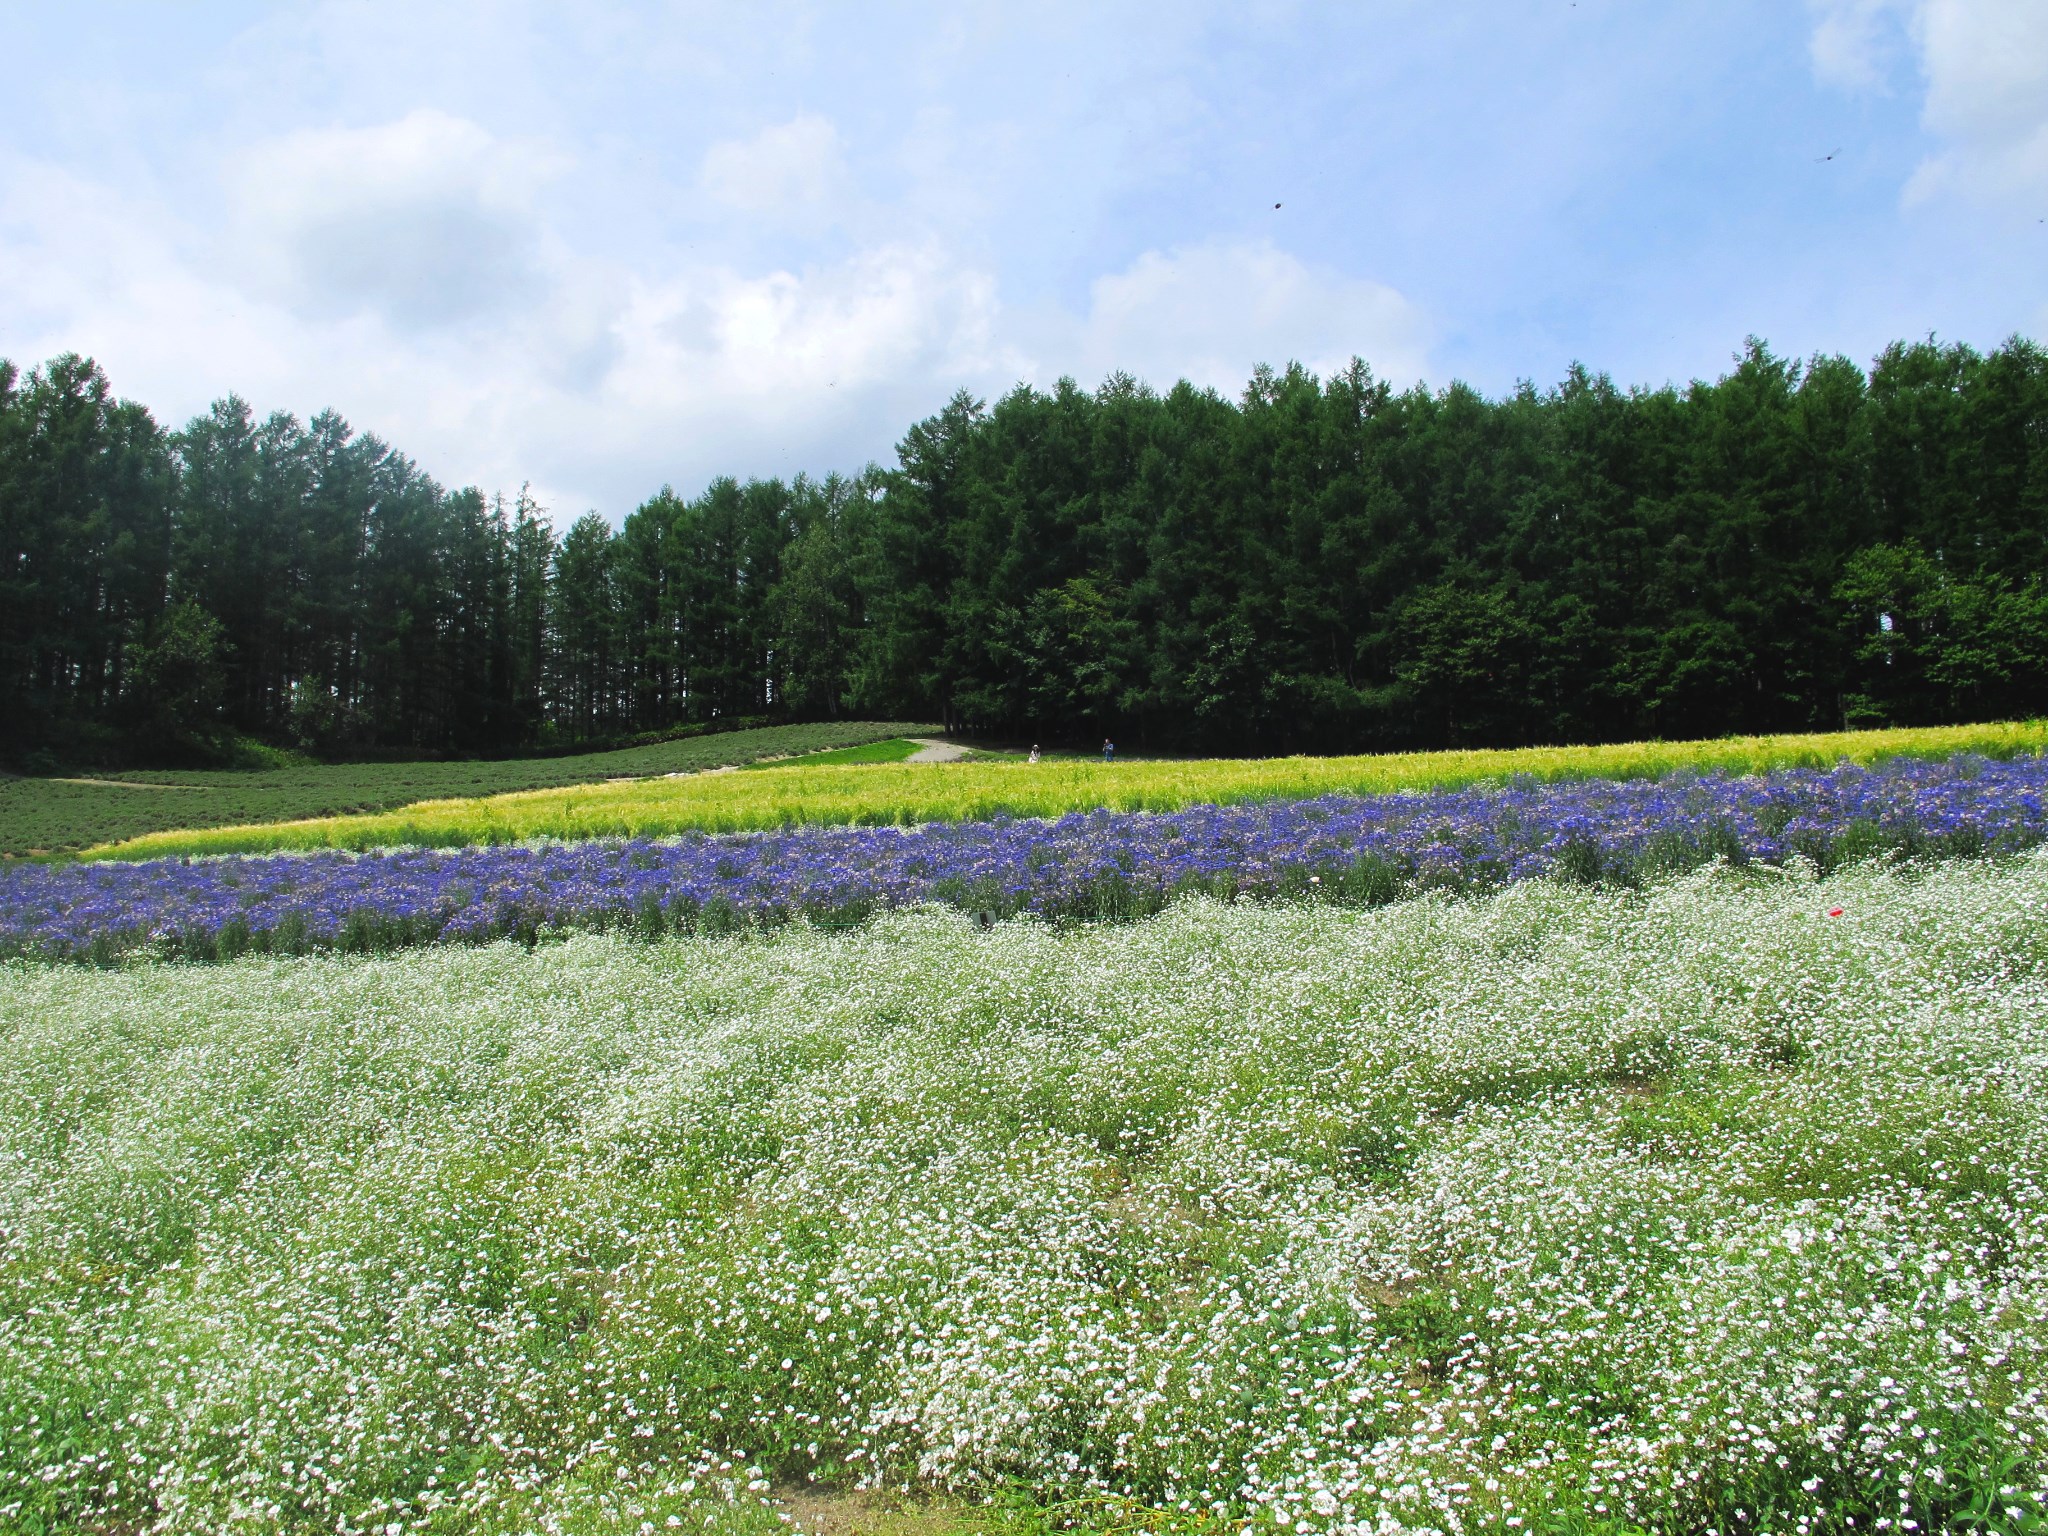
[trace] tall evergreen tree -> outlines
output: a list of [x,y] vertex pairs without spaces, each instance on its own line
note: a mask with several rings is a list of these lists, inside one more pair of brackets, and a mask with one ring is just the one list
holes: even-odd
[[58,358],[24,377],[0,362],[0,692],[11,756],[218,753],[234,731],[333,752],[486,752],[674,727],[867,712],[1040,739],[1118,737],[1175,750],[1314,750],[1691,735],[2038,712],[2048,708],[2048,353],[2019,338],[1989,354],[1930,341],[1889,347],[1867,372],[1844,358],[1786,359],[1752,340],[1721,379],[1630,391],[1587,369],[1492,400],[1462,385],[1394,392],[1359,361],[1323,380],[1298,367],[1258,370],[1236,400],[1182,382],[1159,394],[1128,377],[954,399],[903,435],[893,465],[847,479],[715,480],[692,497],[664,488],[613,529],[592,513],[558,536],[537,502],[443,488],[403,455],[327,412],[305,424],[229,397],[169,436],[83,358]]

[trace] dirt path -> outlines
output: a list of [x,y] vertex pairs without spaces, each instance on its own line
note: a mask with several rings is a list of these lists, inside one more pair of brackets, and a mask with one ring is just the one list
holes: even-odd
[[920,749],[906,760],[912,763],[937,763],[957,761],[965,757],[968,749],[949,742],[924,738],[908,738],[916,743]]

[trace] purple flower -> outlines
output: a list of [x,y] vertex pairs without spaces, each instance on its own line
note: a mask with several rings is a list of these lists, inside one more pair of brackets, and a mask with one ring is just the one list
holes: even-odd
[[1047,821],[1010,819],[897,828],[802,828],[759,834],[181,860],[25,865],[0,870],[0,953],[94,959],[143,945],[204,958],[254,949],[377,948],[436,941],[479,941],[584,928],[719,931],[748,922],[856,923],[875,909],[937,900],[1000,915],[1026,911],[1057,919],[1129,916],[1157,910],[1183,890],[1371,902],[1418,888],[1482,889],[1534,877],[1633,881],[1715,860],[1778,862],[1800,853],[1824,864],[1886,852],[1964,855],[2015,851],[2048,840],[2048,757],[1996,762],[1971,757],[1780,772],[1749,778],[1686,774],[1655,781],[1593,780],[1434,792],[1195,807],[1168,814],[1086,811]]

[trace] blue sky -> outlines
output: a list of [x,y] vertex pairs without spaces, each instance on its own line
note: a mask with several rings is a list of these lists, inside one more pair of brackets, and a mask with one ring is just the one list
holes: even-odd
[[1890,339],[1935,334],[1980,346],[2048,331],[2048,5],[2039,0],[1533,0],[1529,3],[1167,4],[528,5],[407,2],[297,6],[0,5],[14,99],[0,135],[0,353],[23,365],[78,349],[172,424],[233,389],[262,411],[336,408],[449,483],[535,489],[561,520],[593,507],[615,520],[664,482],[694,493],[710,476],[858,469],[953,394],[1127,370],[1161,387],[1184,375],[1234,394],[1259,361],[1331,369],[1356,353],[1394,383],[1549,384],[1575,359],[1631,384],[1713,377],[1752,332],[1786,353],[1842,352],[1865,362]]

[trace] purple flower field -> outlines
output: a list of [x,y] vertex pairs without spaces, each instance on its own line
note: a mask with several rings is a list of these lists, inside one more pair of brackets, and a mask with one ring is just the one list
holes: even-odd
[[612,927],[708,933],[801,917],[824,924],[857,922],[876,909],[940,900],[997,916],[1026,912],[1065,920],[1142,915],[1186,891],[1380,902],[1420,888],[1481,889],[1539,876],[1632,883],[1717,859],[1776,863],[1801,853],[1825,866],[1882,853],[1953,856],[2017,851],[2048,839],[2048,757],[1896,759],[1870,767],[1788,771],[1743,779],[1685,775],[1654,781],[1586,781],[1197,808],[1169,814],[1084,812],[1049,821],[1009,819],[900,829],[820,828],[658,840],[21,866],[0,870],[0,954],[104,959],[139,946],[200,959],[258,950],[369,949]]

